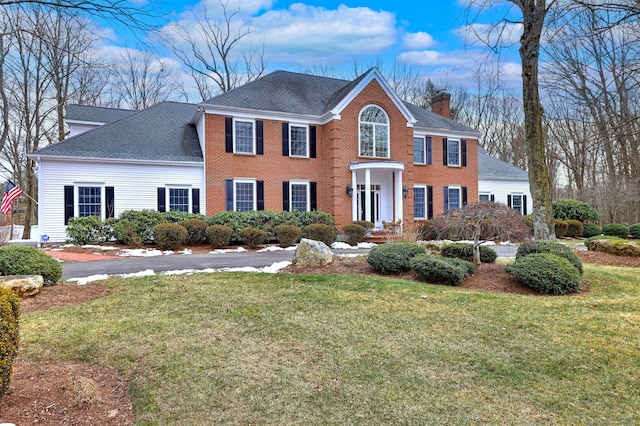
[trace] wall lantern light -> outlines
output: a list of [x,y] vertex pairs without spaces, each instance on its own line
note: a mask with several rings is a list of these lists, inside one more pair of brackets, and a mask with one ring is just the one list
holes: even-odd
[[402,192],[403,198],[407,198],[409,190],[408,189],[406,185],[404,185],[402,189]]
[[350,197],[352,197],[353,193],[353,188],[349,185],[347,185],[346,188],[346,194]]

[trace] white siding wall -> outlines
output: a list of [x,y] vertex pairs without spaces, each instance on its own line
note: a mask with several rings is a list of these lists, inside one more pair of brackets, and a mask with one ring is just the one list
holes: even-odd
[[[495,202],[501,203],[507,206],[507,196],[511,194],[519,194],[526,195],[527,199],[526,211],[529,215],[532,211],[532,202],[529,185],[529,181],[515,181],[493,180],[479,178],[478,183],[478,190],[479,194],[484,194],[486,193],[495,195]],[[470,204],[473,200],[468,200]]]
[[96,128],[101,126],[101,124],[88,124],[72,123],[74,124],[69,123],[69,133],[68,137],[76,136],[77,135]]
[[40,235],[48,235],[51,242],[63,242],[66,238],[66,227],[64,223],[64,186],[78,184],[95,184],[95,186],[113,186],[114,192],[115,218],[125,210],[157,209],[157,188],[167,185],[176,185],[200,189],[200,212],[204,214],[204,171],[202,165],[183,165],[163,164],[159,165],[137,164],[121,164],[101,162],[81,162],[53,160],[46,159],[39,162],[39,215]]

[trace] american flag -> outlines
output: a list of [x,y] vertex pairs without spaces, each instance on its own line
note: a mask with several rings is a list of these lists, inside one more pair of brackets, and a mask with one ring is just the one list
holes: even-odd
[[12,204],[14,200],[23,194],[23,190],[15,185],[12,181],[7,181],[5,187],[4,193],[1,206],[0,211],[5,214],[10,214],[12,211]]

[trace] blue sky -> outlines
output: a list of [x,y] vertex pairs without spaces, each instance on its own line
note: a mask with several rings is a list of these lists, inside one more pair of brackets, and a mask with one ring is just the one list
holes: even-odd
[[[488,60],[495,61],[497,56],[475,38],[468,36],[472,24],[475,32],[490,39],[496,34],[491,34],[489,25],[499,20],[498,13],[505,12],[499,8],[492,13],[482,13],[473,23],[467,22],[469,11],[476,12],[466,6],[466,0],[435,1],[431,0],[416,1],[348,0],[343,1],[321,0],[286,1],[282,0],[227,0],[229,9],[239,9],[243,18],[251,22],[252,32],[250,41],[255,45],[264,43],[269,59],[269,70],[282,69],[300,71],[321,67],[337,70],[352,68],[355,61],[363,67],[381,60],[385,67],[391,67],[395,61],[403,63],[438,82],[445,82],[459,86],[473,85],[474,75],[480,65]],[[219,10],[220,0],[194,0],[179,2],[164,0],[163,4],[149,0],[135,0],[144,5],[155,5],[167,12],[169,23],[190,27],[190,9],[205,6],[214,15]],[[501,77],[515,88],[519,83],[520,67],[516,49],[505,49],[500,54]],[[133,46],[135,42],[114,31],[106,42],[110,46]],[[518,27],[511,24],[506,43],[517,41]],[[164,28],[165,35],[172,33],[169,25]]]

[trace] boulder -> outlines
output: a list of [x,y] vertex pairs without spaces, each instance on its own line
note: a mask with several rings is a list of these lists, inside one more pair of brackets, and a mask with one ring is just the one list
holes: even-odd
[[8,276],[0,276],[0,287],[12,290],[20,297],[26,297],[38,294],[41,290],[44,284],[43,277],[39,275],[10,275]]
[[324,266],[333,261],[334,255],[326,244],[320,241],[312,240],[303,238],[298,245],[293,257],[292,264],[295,266],[307,267]]

